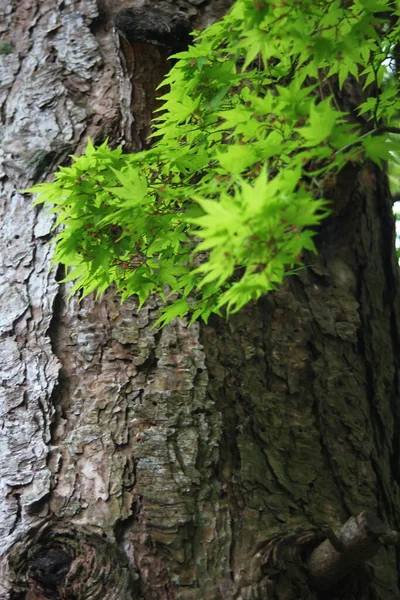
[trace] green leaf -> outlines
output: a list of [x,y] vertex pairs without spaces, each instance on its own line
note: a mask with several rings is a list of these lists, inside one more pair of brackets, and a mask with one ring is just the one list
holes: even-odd
[[398,145],[394,141],[389,138],[385,136],[374,136],[370,135],[372,136],[365,137],[362,141],[366,156],[376,163],[378,166],[382,167],[382,160],[387,161],[391,159],[391,152],[398,150]]
[[309,125],[306,127],[300,128],[299,131],[310,145],[318,145],[327,139],[331,134],[336,122],[338,119],[338,113],[331,105],[330,97],[316,106],[312,106],[310,110]]
[[166,307],[161,310],[161,315],[156,321],[153,327],[155,327],[158,325],[164,326],[171,322],[174,319],[178,317],[183,318],[186,314],[190,308],[185,298],[182,299],[174,301],[173,303]]
[[255,163],[258,159],[257,151],[251,145],[233,145],[228,147],[227,151],[219,153],[217,155],[218,160],[222,167],[233,174],[238,174],[245,170],[246,168]]

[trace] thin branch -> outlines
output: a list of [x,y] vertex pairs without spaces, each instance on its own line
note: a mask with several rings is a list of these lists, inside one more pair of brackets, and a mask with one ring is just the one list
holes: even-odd
[[376,133],[387,133],[400,134],[400,128],[396,127],[385,126],[381,127],[380,127],[375,130]]

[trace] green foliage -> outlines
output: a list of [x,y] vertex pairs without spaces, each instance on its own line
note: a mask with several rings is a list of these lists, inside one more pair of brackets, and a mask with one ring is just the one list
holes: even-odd
[[0,42],[0,55],[8,55],[12,53],[13,51],[13,44],[10,42]]
[[[29,191],[40,194],[36,202],[50,205],[57,214],[57,226],[62,225],[56,244],[55,261],[64,263],[70,269],[66,280],[76,280],[72,292],[82,288],[84,296],[94,291],[99,295],[113,283],[124,299],[136,293],[142,305],[150,294],[157,293],[167,302],[158,322],[162,324],[190,312],[191,321],[215,313],[228,315],[280,285],[285,276],[301,266],[303,251],[314,251],[314,229],[329,212],[328,203],[322,196],[324,177],[333,177],[349,161],[373,160],[379,165],[389,157],[395,142],[383,134],[382,125],[390,125],[399,111],[398,81],[385,76],[393,47],[399,36],[399,26],[393,17],[400,15],[389,0],[356,0],[348,3],[337,0],[238,0],[224,19],[203,32],[189,49],[174,56],[177,61],[162,84],[171,90],[163,96],[164,104],[154,122],[154,145],[150,150],[129,155],[104,143],[97,149],[89,142],[84,156],[73,158],[72,166],[59,168],[54,183],[39,184]],[[368,99],[358,106],[358,118],[340,111],[333,90],[341,90],[351,76],[368,89]]]

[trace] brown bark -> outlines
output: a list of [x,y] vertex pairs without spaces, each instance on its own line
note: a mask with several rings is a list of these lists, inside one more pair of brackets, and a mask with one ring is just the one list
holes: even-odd
[[[328,533],[367,509],[392,529],[399,530],[399,446],[398,427],[399,295],[398,268],[394,254],[394,226],[385,175],[372,165],[345,168],[331,193],[335,210],[318,235],[319,255],[310,257],[308,268],[288,280],[280,291],[245,309],[227,323],[214,317],[207,327],[175,322],[160,331],[152,330],[158,304],[153,298],[139,313],[134,299],[123,305],[110,293],[101,301],[72,299],[68,306],[54,269],[50,271],[52,217],[34,210],[18,190],[49,175],[56,165],[81,150],[88,135],[98,141],[108,137],[130,150],[144,147],[157,83],[168,67],[163,49],[129,44],[112,30],[112,16],[135,2],[58,1],[0,3],[2,40],[12,43],[12,53],[0,55],[2,139],[2,193],[0,315],[1,338],[0,539],[2,553],[0,599],[81,598],[165,600],[272,599],[393,600],[399,598],[396,548],[382,546],[374,557],[321,594],[307,571],[307,559]],[[158,2],[159,6],[185,9],[194,26],[203,28],[225,11],[229,1]]]

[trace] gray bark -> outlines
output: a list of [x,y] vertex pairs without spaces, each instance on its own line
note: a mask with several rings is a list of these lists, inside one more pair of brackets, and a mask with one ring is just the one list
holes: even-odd
[[[311,257],[309,268],[287,281],[281,291],[246,309],[227,323],[215,317],[207,327],[176,321],[161,331],[153,330],[158,302],[152,298],[140,312],[133,298],[122,306],[111,292],[100,301],[74,298],[67,305],[61,273],[51,266],[52,217],[34,209],[19,190],[45,178],[72,153],[79,154],[88,136],[100,142],[106,137],[130,150],[144,147],[151,111],[156,105],[154,90],[169,66],[161,48],[130,44],[112,28],[112,15],[135,2],[16,0],[0,3],[1,39],[12,44],[12,52],[0,54],[1,150],[0,322],[1,422],[0,453],[0,532],[1,554],[0,599],[81,598],[165,600],[264,599],[292,600],[320,598],[309,577],[304,560],[326,535],[326,527],[335,528],[366,509],[379,516],[386,525],[399,530],[399,446],[398,425],[399,272],[394,255],[394,227],[384,175],[371,165],[345,169],[331,194],[335,213],[321,228],[318,257]],[[396,549],[381,547],[369,564],[352,573],[330,592],[336,600],[393,600],[399,597]],[[224,14],[229,1],[158,2],[159,6],[184,9],[198,29]]]

